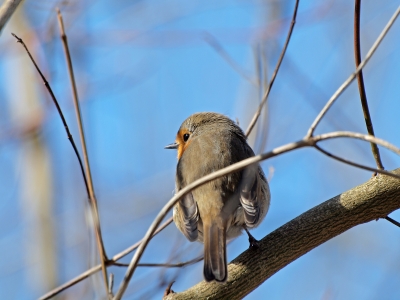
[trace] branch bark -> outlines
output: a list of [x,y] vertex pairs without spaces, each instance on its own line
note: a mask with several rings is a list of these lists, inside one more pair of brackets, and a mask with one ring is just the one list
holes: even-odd
[[[330,239],[358,225],[385,217],[393,211],[400,208],[400,180],[384,175],[378,175],[363,184],[341,194],[315,207],[289,222],[263,238],[260,242],[260,248],[256,250],[248,250],[244,252],[231,262],[228,267],[228,280],[225,284],[201,282],[184,292],[168,294],[163,300],[180,299],[241,299],[255,289],[271,276],[290,263]],[[400,168],[391,172],[400,175]]]

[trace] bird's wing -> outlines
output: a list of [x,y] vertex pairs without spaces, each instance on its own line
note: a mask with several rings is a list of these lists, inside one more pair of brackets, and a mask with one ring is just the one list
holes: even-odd
[[258,171],[258,166],[250,166],[243,171],[241,184],[240,189],[240,202],[244,210],[244,214],[246,227],[251,228],[256,226],[259,220],[260,214],[260,207],[259,203],[258,198],[261,192],[261,187],[259,182]]
[[198,229],[197,227],[199,218],[199,214],[197,205],[191,193],[187,193],[179,202],[180,209],[182,213],[181,215],[182,217],[183,225],[181,228],[182,233],[187,237],[189,241],[193,241],[197,240],[198,234]]

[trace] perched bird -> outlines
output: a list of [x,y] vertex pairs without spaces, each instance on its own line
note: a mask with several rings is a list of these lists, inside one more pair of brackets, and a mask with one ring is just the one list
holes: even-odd
[[[186,237],[190,241],[199,241],[204,243],[204,277],[206,281],[213,281],[224,282],[227,278],[226,241],[240,235],[244,228],[249,235],[250,246],[256,246],[257,241],[250,234],[246,228],[253,228],[260,224],[268,211],[270,200],[270,193],[267,181],[261,168],[257,163],[241,170],[219,178],[200,186],[184,196],[174,207],[173,214],[173,219],[177,227]],[[176,173],[176,192],[198,179],[206,175],[255,155],[246,141],[246,137],[242,130],[234,122],[224,115],[208,112],[192,114],[182,123],[177,134],[175,143],[168,145],[165,149],[177,149],[178,155],[178,161]]]

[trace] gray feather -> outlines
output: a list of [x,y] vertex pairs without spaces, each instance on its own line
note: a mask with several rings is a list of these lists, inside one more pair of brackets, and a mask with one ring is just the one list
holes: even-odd
[[181,209],[183,214],[184,230],[184,234],[188,239],[190,241],[196,241],[198,236],[198,229],[197,227],[199,218],[199,214],[197,205],[193,198],[192,194],[190,193],[189,193],[182,198],[179,203]]

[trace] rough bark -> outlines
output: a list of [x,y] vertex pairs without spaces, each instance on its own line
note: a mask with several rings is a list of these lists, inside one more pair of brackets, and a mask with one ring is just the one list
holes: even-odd
[[[231,262],[228,267],[228,280],[223,284],[215,283],[207,283],[203,281],[183,292],[170,294],[164,298],[165,300],[178,299],[241,299],[255,289],[267,279],[290,263],[323,243],[355,226],[384,217],[400,207],[400,180],[383,175],[378,175],[365,183],[341,194],[313,208],[279,228],[262,239],[260,243],[260,248],[256,250],[248,250],[244,252]],[[392,172],[400,175],[400,168]]]

